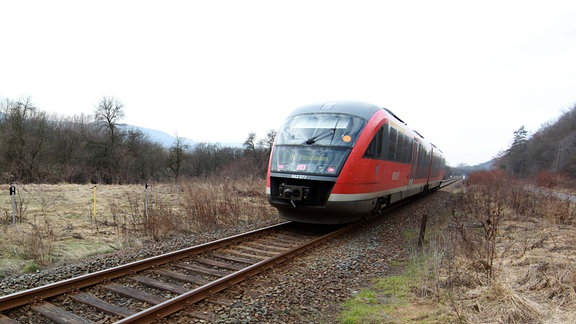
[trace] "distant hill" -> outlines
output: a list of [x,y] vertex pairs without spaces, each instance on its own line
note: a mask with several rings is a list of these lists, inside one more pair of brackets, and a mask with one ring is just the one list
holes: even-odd
[[467,175],[469,174],[477,171],[488,170],[494,167],[497,162],[497,159],[494,159],[483,163],[471,166],[465,165],[466,166],[448,167],[448,169],[449,175],[458,176]]
[[[148,137],[152,141],[160,144],[164,147],[168,148],[172,146],[176,140],[176,136],[169,135],[169,134],[163,131],[144,127],[129,125],[125,125],[126,128],[132,128],[140,131]],[[217,144],[224,147],[241,147],[244,145],[242,143],[238,142],[233,143],[229,142],[221,143],[223,142],[210,142],[210,144]],[[186,144],[193,148],[200,143],[193,140],[187,138],[183,138]]]
[[552,173],[560,173],[567,179],[573,182],[576,178],[576,104],[571,109],[566,111],[557,119],[543,124],[540,129],[530,136],[523,126],[513,133],[513,144],[497,158],[475,166],[469,166],[451,167],[449,171],[454,175],[464,175],[472,172],[496,168],[503,169],[509,174],[521,178],[534,178],[541,174]]
[[545,123],[539,130],[529,137],[523,126],[514,133],[514,141],[511,146],[501,158],[499,164],[506,169],[506,171],[516,176],[524,178],[535,176],[542,172],[550,172],[561,173],[573,179],[576,174],[576,104],[571,109],[563,113],[557,120]]
[[[125,125],[124,128],[129,129],[135,129],[142,132],[144,134],[152,141],[160,144],[164,147],[170,147],[175,143],[176,137],[169,134],[163,131],[158,130],[149,128],[131,125]],[[185,142],[193,147],[195,144],[195,142],[189,139],[184,138]]]

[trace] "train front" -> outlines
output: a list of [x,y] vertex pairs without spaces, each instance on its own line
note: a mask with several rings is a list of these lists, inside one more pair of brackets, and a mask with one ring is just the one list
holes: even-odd
[[347,202],[333,202],[328,200],[338,177],[366,123],[364,118],[350,113],[349,108],[333,105],[326,105],[302,107],[287,118],[277,135],[270,159],[267,177],[267,185],[266,192],[269,203],[277,208],[281,217],[287,219],[300,222],[326,224],[344,223],[357,220],[362,216],[355,213],[354,205]]

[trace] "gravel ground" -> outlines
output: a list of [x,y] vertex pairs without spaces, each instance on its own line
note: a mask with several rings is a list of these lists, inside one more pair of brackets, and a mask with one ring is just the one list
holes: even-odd
[[[221,293],[218,297],[231,301],[233,306],[223,306],[212,303],[203,303],[183,314],[169,318],[165,322],[187,323],[192,321],[189,312],[204,313],[207,317],[215,315],[211,321],[226,323],[266,322],[275,323],[338,323],[342,304],[359,290],[370,285],[372,279],[396,273],[402,270],[391,265],[407,259],[416,242],[406,242],[401,233],[408,229],[418,234],[421,218],[425,212],[428,216],[428,226],[449,214],[450,198],[449,190],[443,190],[418,200],[410,205],[377,220],[368,226],[315,248],[277,268],[256,276],[242,283],[231,291]],[[6,278],[0,281],[0,293],[3,295],[118,265],[192,245],[199,244],[275,223],[281,220],[276,219],[256,224],[245,224],[236,228],[186,237],[180,237],[161,243],[153,244],[137,250],[130,250],[44,270],[38,273]]]
[[218,310],[221,323],[267,322],[272,323],[334,323],[339,322],[342,304],[360,290],[369,287],[373,279],[399,273],[404,270],[395,266],[408,258],[417,242],[407,242],[402,236],[402,231],[411,230],[417,234],[420,228],[421,218],[425,212],[428,216],[428,227],[449,215],[450,192],[441,190],[435,194],[421,199],[410,205],[384,217],[364,228],[322,245],[286,263],[280,268],[268,271],[242,283],[239,288],[243,291],[242,297],[233,308],[227,307]]

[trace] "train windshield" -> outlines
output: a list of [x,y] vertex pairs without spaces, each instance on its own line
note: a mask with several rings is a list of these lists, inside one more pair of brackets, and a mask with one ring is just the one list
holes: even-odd
[[338,175],[349,153],[350,149],[340,148],[321,147],[285,146],[277,146],[275,147],[272,159],[271,171],[276,172],[306,173],[322,175]]
[[324,175],[338,175],[366,122],[360,118],[339,114],[307,114],[294,116],[286,121],[277,135],[272,161],[271,171],[278,172],[302,173]]
[[286,121],[277,136],[276,145],[311,145],[334,146],[352,147],[365,124],[363,119],[346,115],[338,114],[304,114],[294,116]]

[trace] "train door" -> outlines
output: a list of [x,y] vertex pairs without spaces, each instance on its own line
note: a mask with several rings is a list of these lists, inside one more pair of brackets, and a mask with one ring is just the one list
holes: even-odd
[[434,160],[435,146],[432,145],[430,153],[430,162],[428,166],[427,180],[426,181],[427,186],[429,186],[430,182],[430,179],[432,171],[433,162]]
[[414,140],[411,164],[410,173],[409,178],[408,189],[412,188],[413,181],[415,177],[417,166],[418,153],[420,148],[420,143],[416,140]]

